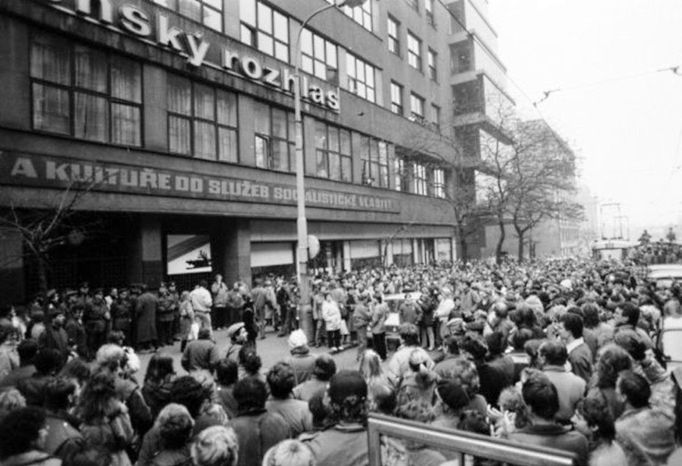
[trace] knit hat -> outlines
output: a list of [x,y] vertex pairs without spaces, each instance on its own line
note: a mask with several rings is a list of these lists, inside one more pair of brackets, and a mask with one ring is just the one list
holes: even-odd
[[437,388],[438,394],[441,399],[451,410],[458,410],[466,406],[471,402],[466,392],[460,383],[451,379],[444,379],[440,381],[439,380]]
[[346,399],[354,396],[360,399],[366,399],[368,389],[367,384],[359,372],[352,370],[343,370],[338,372],[331,378],[328,391],[331,401],[337,404],[342,404]]
[[289,348],[292,349],[305,346],[309,343],[305,334],[301,329],[297,329],[292,332],[289,337],[288,342]]
[[244,322],[237,322],[228,327],[227,332],[227,334],[228,338],[233,339],[245,325]]

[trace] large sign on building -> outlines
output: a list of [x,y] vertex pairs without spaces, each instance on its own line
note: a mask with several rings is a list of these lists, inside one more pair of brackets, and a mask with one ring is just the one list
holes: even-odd
[[[166,14],[158,13],[153,16],[139,7],[114,0],[46,0],[59,9],[103,24],[172,51],[186,58],[188,64],[194,67],[209,65],[242,75],[248,79],[288,93],[293,93],[297,77],[290,68],[276,68],[265,65],[257,58],[205,40],[203,33],[186,31],[172,24],[171,20]],[[301,76],[299,83],[302,98],[310,102],[336,112],[340,111],[338,91],[334,89],[325,89],[309,81],[305,76]],[[209,56],[218,56],[220,63],[209,63]]]
[[[102,162],[9,151],[0,151],[0,184],[56,188],[90,189],[97,191],[230,201],[288,205],[296,205],[297,195],[295,183],[273,183],[251,179],[200,174],[192,172],[107,162]],[[306,204],[311,207],[392,213],[400,212],[398,203],[390,197],[361,194],[323,189],[306,188]]]

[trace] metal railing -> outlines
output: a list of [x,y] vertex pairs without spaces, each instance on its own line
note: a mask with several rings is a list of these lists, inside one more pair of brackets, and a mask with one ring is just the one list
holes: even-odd
[[435,427],[421,423],[378,414],[370,414],[368,420],[369,466],[382,466],[381,449],[381,439],[382,435],[419,442],[435,449],[458,453],[460,457],[460,465],[466,465],[464,455],[511,464],[534,466],[572,466],[577,456],[566,451],[530,445],[523,445],[509,441],[467,432]]

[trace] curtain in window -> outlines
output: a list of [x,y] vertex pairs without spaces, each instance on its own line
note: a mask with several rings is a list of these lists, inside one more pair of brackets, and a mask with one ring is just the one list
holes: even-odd
[[71,85],[70,50],[69,43],[54,36],[40,34],[33,37],[31,49],[31,76],[52,82],[67,85]]
[[238,162],[237,134],[235,130],[222,127],[219,127],[218,132],[218,159],[222,161],[231,162]]
[[79,46],[75,46],[74,53],[74,59],[75,85],[78,87],[101,93],[107,93],[107,59],[105,54],[90,48]]
[[171,152],[188,155],[191,153],[191,139],[190,122],[188,119],[174,116],[169,116],[169,149]]
[[115,103],[111,105],[111,119],[112,123],[111,128],[112,143],[130,146],[141,146],[141,121],[140,108],[133,106]]
[[114,56],[111,60],[111,93],[112,97],[137,103],[142,103],[141,76],[141,70],[140,65],[130,60],[123,58]]
[[33,123],[35,129],[48,131],[63,134],[70,134],[70,123],[69,119],[70,111],[70,99],[68,91],[55,87],[34,83],[33,86]]
[[74,137],[105,142],[108,138],[107,131],[108,127],[107,102],[105,98],[100,97],[90,94],[80,93],[76,92],[74,96]]
[[198,121],[194,121],[194,141],[195,145],[194,150],[194,156],[201,158],[215,160],[216,156],[216,143],[215,126],[212,124]]

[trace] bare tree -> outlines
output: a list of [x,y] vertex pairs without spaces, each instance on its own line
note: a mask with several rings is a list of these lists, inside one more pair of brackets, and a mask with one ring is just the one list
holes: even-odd
[[77,206],[96,184],[91,181],[87,182],[79,181],[71,183],[54,196],[48,197],[45,204],[42,208],[27,209],[17,208],[13,203],[0,212],[0,227],[18,233],[22,239],[25,255],[34,259],[36,264],[37,270],[39,290],[45,292],[48,288],[48,270],[50,262],[50,253],[57,247],[68,244],[77,245],[83,242],[90,229],[94,228],[95,224],[87,224],[77,221]]

